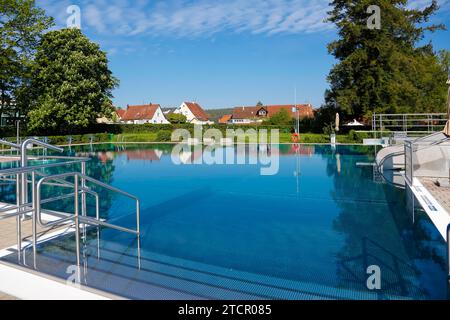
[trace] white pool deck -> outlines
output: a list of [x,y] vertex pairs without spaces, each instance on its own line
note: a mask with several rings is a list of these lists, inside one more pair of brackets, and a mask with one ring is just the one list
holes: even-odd
[[415,196],[415,197],[427,214],[443,238],[447,241],[447,229],[450,224],[450,212],[447,204],[450,203],[450,190],[446,190],[441,187],[437,187],[431,179],[423,178],[414,178],[412,186],[408,186]]
[[[9,300],[13,299],[26,300],[101,300],[120,299],[120,298],[102,292],[81,287],[72,286],[58,279],[14,265],[10,265],[4,262],[0,262],[0,300]],[[15,217],[3,220],[0,220],[0,232],[1,236],[0,251],[0,258],[17,251],[16,221]],[[73,232],[71,228],[64,227],[48,232],[41,232],[41,236],[40,241],[45,241],[68,232]],[[24,239],[23,247],[29,246],[30,242],[27,240],[31,235],[31,221],[24,221],[22,224],[22,230]],[[6,205],[0,203],[0,207]]]
[[[81,286],[73,286],[60,279],[53,277],[22,267],[15,265],[11,265],[4,262],[0,262],[0,295],[5,300],[17,299],[20,300],[119,300],[121,298],[93,289]],[[9,255],[16,250],[16,245],[11,247],[0,250],[0,258]],[[62,230],[46,235],[41,240],[44,241],[69,231],[67,230]],[[31,245],[28,242],[24,242],[24,246]]]

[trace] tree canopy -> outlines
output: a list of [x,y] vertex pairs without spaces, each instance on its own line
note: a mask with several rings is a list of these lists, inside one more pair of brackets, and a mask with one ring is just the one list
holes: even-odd
[[35,1],[31,0],[0,0],[0,114],[10,105],[11,100],[15,100],[21,111],[25,111],[28,102],[25,98],[25,93],[29,87],[31,65],[35,51],[44,31],[53,25],[53,19],[46,16],[44,10],[35,6]]
[[[439,9],[435,0],[425,9],[411,9],[407,7],[408,0],[361,0],[357,1],[335,0],[331,3],[332,9],[329,13],[329,20],[338,27],[339,39],[329,44],[328,48],[338,61],[330,72],[328,79],[331,85],[330,90],[326,92],[326,107],[335,109],[347,117],[369,117],[372,113],[437,112],[444,112],[446,96],[446,81],[448,73],[443,62],[434,51],[431,42],[422,45],[426,31],[434,32],[445,27],[441,25],[429,25],[429,18]],[[381,10],[381,29],[368,28],[367,21],[371,15],[366,12],[369,5],[378,5]]]
[[167,115],[167,119],[170,123],[175,124],[184,124],[187,122],[187,118],[185,115],[181,114],[169,113],[171,114]]
[[118,80],[114,78],[108,67],[108,60],[105,52],[101,51],[98,45],[92,42],[77,29],[63,29],[57,31],[53,31],[46,34],[38,47],[32,73],[33,103],[32,108],[28,115],[29,119],[28,128],[34,132],[70,132],[75,129],[87,127],[95,122],[98,117],[105,116],[109,117],[114,110],[111,101],[112,91],[118,84]]
[[289,113],[284,109],[282,109],[282,110],[277,113],[276,113],[264,121],[266,123],[264,124],[273,125],[286,125],[291,124],[293,123],[293,119]]

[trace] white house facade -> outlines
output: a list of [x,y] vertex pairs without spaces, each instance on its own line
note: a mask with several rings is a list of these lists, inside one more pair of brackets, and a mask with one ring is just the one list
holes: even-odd
[[121,122],[129,124],[145,124],[147,123],[152,124],[171,124],[166,118],[160,106],[160,105],[151,104],[149,105],[128,106],[126,111],[121,118]]
[[187,119],[188,122],[193,124],[202,125],[214,124],[214,122],[209,120],[209,117],[203,109],[198,103],[192,102],[183,102],[181,106],[174,111],[175,114],[180,114],[184,115]]

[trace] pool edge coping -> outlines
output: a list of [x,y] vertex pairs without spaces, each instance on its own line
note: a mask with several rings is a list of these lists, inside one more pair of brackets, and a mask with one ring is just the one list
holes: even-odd
[[[21,300],[128,300],[125,298],[114,294],[78,284],[74,286],[67,284],[63,279],[18,265],[4,261],[0,261],[0,291],[6,294]],[[73,232],[72,228],[60,230],[46,235],[42,238],[43,242],[68,233]],[[0,258],[17,250],[16,246],[9,247],[0,249]]]

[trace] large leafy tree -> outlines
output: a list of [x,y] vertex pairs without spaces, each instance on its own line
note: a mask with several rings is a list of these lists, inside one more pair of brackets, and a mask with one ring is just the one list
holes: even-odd
[[[53,24],[52,18],[46,16],[43,10],[35,6],[35,0],[0,0],[0,117],[3,112],[11,111],[15,112],[20,111],[24,112],[29,102],[24,99],[29,88],[30,76],[30,69],[35,51],[43,33],[47,29]],[[12,106],[11,101],[16,100],[18,111],[14,104],[14,110],[10,110]]]
[[47,33],[43,38],[38,48],[33,69],[33,77],[32,84],[34,105],[28,115],[29,119],[28,125],[30,131],[38,133],[47,133],[56,132],[67,133],[74,132],[87,127],[95,122],[98,117],[105,116],[109,117],[114,110],[111,103],[112,91],[118,84],[118,80],[114,77],[108,67],[108,60],[105,52],[101,51],[98,45],[92,42],[77,29],[64,29]]
[[[421,45],[426,31],[433,32],[445,26],[429,24],[429,19],[439,8],[434,0],[425,9],[409,9],[407,0],[361,0],[355,1],[335,0],[331,3],[332,9],[329,13],[329,20],[338,27],[339,39],[329,44],[328,50],[338,61],[329,74],[330,89],[326,94],[326,106],[334,109],[349,117],[369,117],[372,113],[441,112],[445,111],[446,83],[448,72],[434,52],[431,42]],[[381,29],[371,29],[366,25],[369,17],[367,10],[370,5],[378,5],[381,10]]]
[[275,125],[286,125],[291,124],[293,123],[293,119],[290,114],[286,110],[282,109],[282,110],[275,114],[270,117],[264,121],[266,123],[264,124]]

